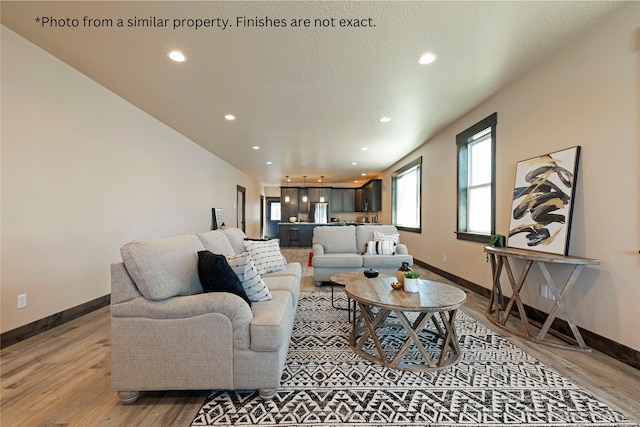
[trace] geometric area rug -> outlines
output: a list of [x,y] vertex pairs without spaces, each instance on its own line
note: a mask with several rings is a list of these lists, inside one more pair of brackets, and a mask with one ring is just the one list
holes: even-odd
[[[596,426],[633,426],[637,425],[502,337],[461,311],[457,314],[456,327],[462,355],[458,363],[451,368],[428,372],[411,372],[387,368],[369,362],[354,353],[348,344],[348,337],[351,327],[345,312],[333,309],[328,294],[323,292],[304,292],[301,296],[281,384],[273,401],[263,401],[255,390],[243,391],[214,390],[192,422],[192,427],[229,425],[246,426],[447,426],[457,425],[482,426],[488,425],[541,426],[591,425]],[[347,304],[341,292],[337,303]]]

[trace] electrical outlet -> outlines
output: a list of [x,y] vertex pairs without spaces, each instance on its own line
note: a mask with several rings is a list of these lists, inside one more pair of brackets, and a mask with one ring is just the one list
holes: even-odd
[[443,262],[447,262],[447,255],[445,254],[443,254]]
[[540,295],[545,298],[555,301],[556,300],[555,296],[549,286],[544,284],[540,284]]
[[555,296],[550,288],[548,288],[547,291],[547,298],[554,301],[556,300]]
[[20,309],[25,308],[27,305],[27,294],[19,294],[17,298],[17,308]]
[[541,284],[540,287],[540,296],[544,298],[548,298],[548,286],[544,284]]

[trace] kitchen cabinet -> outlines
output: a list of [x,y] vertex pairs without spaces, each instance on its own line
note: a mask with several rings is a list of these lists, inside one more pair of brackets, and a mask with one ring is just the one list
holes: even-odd
[[[298,193],[298,203],[300,210],[300,212],[307,212],[308,210],[308,205],[309,201],[308,196],[308,189],[309,188],[305,187],[303,188],[299,188]],[[303,200],[305,196],[307,196],[307,200],[305,201]]]
[[[281,220],[284,222],[289,221],[289,218],[293,216],[297,218],[299,213],[298,188],[296,187],[281,187]],[[289,196],[289,202],[285,201],[287,196]]]
[[355,197],[356,189],[350,188],[331,188],[331,203],[330,208],[332,213],[349,212],[355,212]]
[[363,199],[364,189],[362,188],[359,188],[355,189],[355,206],[354,208],[355,212],[362,212],[363,210]]
[[325,199],[324,201],[328,203],[331,201],[331,193],[332,189],[327,187],[308,187],[308,194],[309,202],[320,202],[320,198],[323,194]]
[[355,206],[356,212],[376,212],[382,210],[381,191],[381,187],[382,181],[379,179],[372,179],[360,188],[356,189],[355,198]]
[[[283,247],[297,246],[304,247],[311,247],[312,243],[313,231],[317,224],[309,223],[288,223],[284,222],[279,224],[279,232],[280,246]],[[296,230],[298,241],[292,241],[291,238],[292,229]]]

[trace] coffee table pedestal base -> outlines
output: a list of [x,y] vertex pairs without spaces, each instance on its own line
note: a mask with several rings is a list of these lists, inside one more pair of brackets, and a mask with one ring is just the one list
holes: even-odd
[[[461,354],[460,348],[454,325],[457,309],[446,311],[426,311],[418,313],[416,319],[411,321],[403,311],[399,311],[373,307],[358,301],[359,311],[349,338],[350,345],[357,354],[370,361],[391,368],[410,371],[427,371],[443,369],[455,365],[460,358]],[[392,341],[395,345],[388,345]]]

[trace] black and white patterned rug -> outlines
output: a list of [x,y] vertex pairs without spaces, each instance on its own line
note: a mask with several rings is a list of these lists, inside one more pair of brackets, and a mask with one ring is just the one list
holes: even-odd
[[456,327],[463,355],[457,365],[440,371],[416,373],[386,368],[366,361],[353,352],[347,341],[350,328],[346,312],[333,309],[326,292],[302,293],[280,389],[272,401],[263,401],[255,392],[212,391],[191,426],[235,425],[250,426],[408,426],[465,425],[561,426],[570,425],[613,426],[637,426],[620,414],[466,314],[459,312]]

